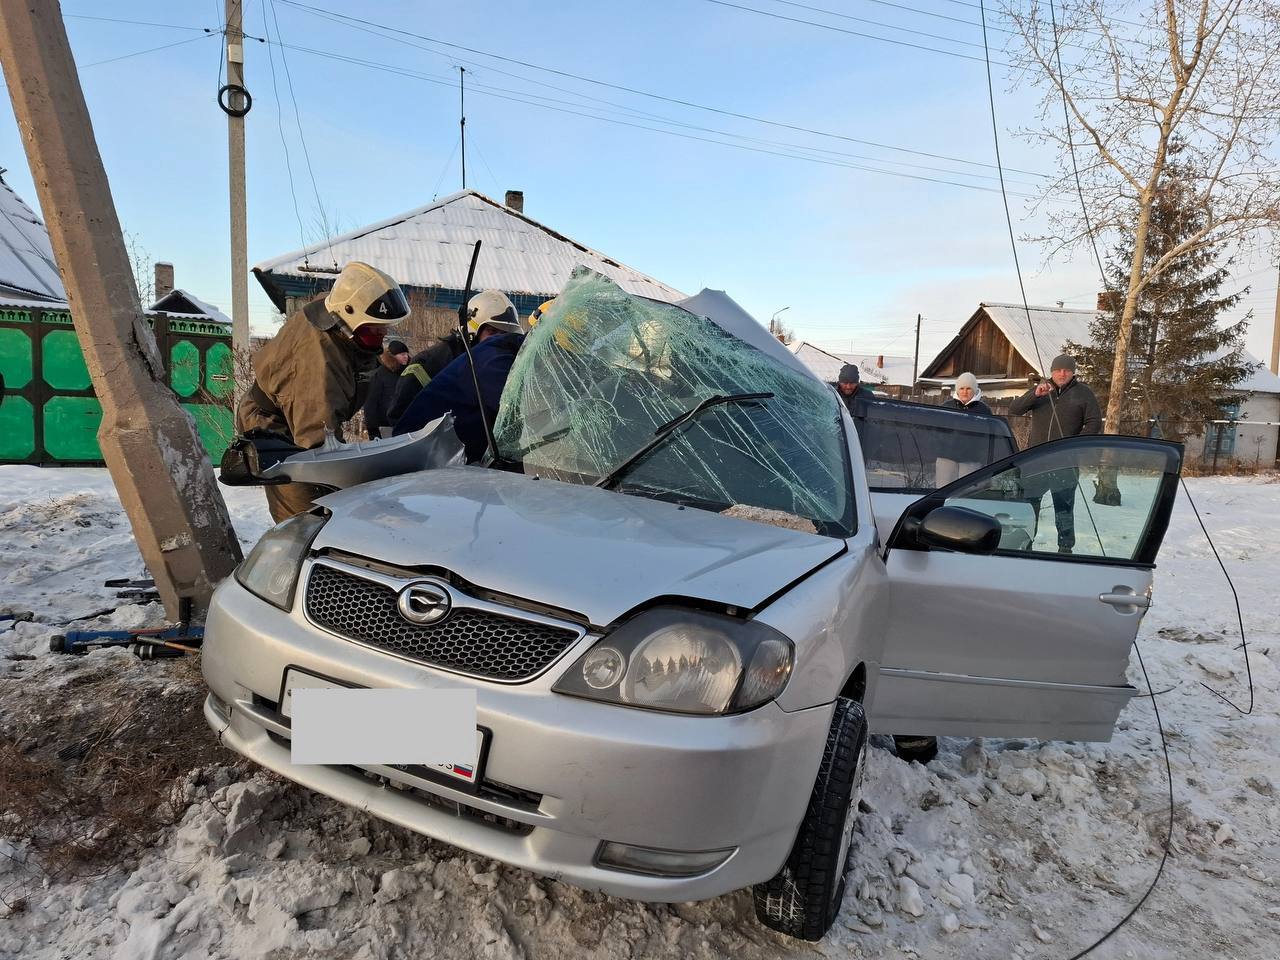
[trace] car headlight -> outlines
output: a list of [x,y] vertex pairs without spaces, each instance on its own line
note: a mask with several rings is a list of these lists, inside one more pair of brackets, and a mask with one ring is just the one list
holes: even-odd
[[793,647],[789,639],[765,624],[680,608],[660,607],[644,612],[593,645],[552,687],[556,692],[637,707],[676,713],[720,715],[750,710],[776,697],[787,683],[793,663]]
[[286,611],[291,610],[298,577],[302,562],[311,544],[328,518],[311,512],[294,516],[267,531],[235,571],[236,580],[249,591],[264,600]]

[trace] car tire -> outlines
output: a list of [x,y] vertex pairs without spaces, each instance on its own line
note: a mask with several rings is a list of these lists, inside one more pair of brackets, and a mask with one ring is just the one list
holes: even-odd
[[845,887],[844,878],[852,845],[852,830],[857,818],[860,788],[868,740],[866,717],[861,703],[842,697],[837,700],[822,759],[807,809],[786,863],[774,878],[753,887],[756,917],[766,927],[791,937],[811,941],[820,940],[832,926],[840,909]]

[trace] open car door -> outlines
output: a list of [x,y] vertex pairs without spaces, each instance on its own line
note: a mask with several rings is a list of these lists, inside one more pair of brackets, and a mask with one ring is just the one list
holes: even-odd
[[914,735],[1020,736],[1069,740],[1109,740],[1119,712],[1136,692],[1125,678],[1132,643],[1148,606],[1156,556],[1168,523],[1182,461],[1182,445],[1148,439],[1113,436],[1081,436],[1039,445],[983,468],[915,502],[904,512],[887,543],[885,561],[890,584],[891,610],[878,686],[870,710],[874,732]]

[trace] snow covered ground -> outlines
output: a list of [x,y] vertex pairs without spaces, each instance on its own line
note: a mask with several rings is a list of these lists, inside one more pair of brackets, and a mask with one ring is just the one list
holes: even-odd
[[[1104,745],[950,739],[928,768],[902,763],[881,745],[870,752],[855,860],[840,921],[817,946],[786,941],[756,926],[746,891],[698,905],[650,906],[589,894],[478,858],[386,825],[268,775],[213,763],[184,780],[185,815],[153,845],[80,879],[41,884],[23,864],[25,844],[0,842],[0,956],[25,958],[484,957],[601,956],[613,958],[936,957],[1067,958],[1089,944],[1129,911],[1153,877],[1167,823],[1167,788],[1150,699],[1138,699],[1122,716],[1114,742]],[[1250,640],[1257,704],[1252,716],[1240,716],[1200,685],[1207,682],[1241,704],[1248,700],[1231,595],[1184,500],[1180,500],[1160,560],[1154,606],[1142,629],[1141,646],[1160,706],[1173,765],[1176,808],[1173,849],[1161,883],[1136,918],[1093,954],[1098,957],[1206,957],[1275,959],[1280,953],[1280,725],[1276,697],[1280,690],[1280,482],[1274,477],[1193,479],[1190,486],[1239,589]],[[115,604],[102,580],[144,572],[105,471],[0,467],[0,605],[32,610],[44,621],[64,620]],[[47,653],[53,623],[34,621],[0,632],[0,712],[10,692],[40,688],[74,702],[79,680],[103,674],[153,687],[161,696],[184,676],[174,661],[143,663],[116,649],[76,659]],[[259,490],[225,490],[238,532],[250,544],[269,524]],[[128,607],[84,626],[151,624],[162,614],[154,605]]]

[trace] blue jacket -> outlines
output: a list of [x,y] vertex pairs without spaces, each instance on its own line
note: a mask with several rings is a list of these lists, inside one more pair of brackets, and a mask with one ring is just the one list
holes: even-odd
[[[483,456],[486,448],[485,430],[466,353],[453,360],[422,389],[397,422],[394,431],[397,436],[419,429],[448,412],[454,415],[456,433],[464,446],[468,462],[475,462]],[[516,355],[524,339],[520,334],[504,334],[489,337],[473,347],[471,352],[490,424],[496,417],[501,395]]]

